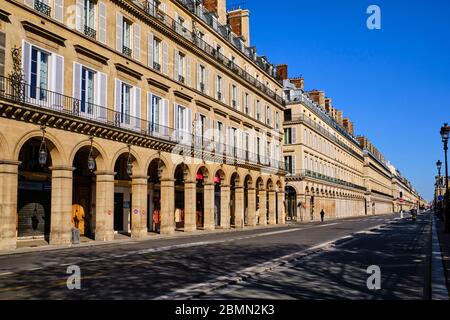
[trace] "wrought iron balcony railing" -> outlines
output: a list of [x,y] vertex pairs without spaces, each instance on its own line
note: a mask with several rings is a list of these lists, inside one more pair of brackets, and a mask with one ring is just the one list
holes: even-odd
[[215,141],[214,137],[207,138],[195,133],[187,132],[159,124],[121,112],[68,96],[37,87],[30,86],[26,83],[13,81],[9,78],[0,76],[0,99],[6,100],[21,104],[43,112],[50,111],[58,113],[64,116],[71,116],[86,120],[94,124],[100,124],[118,129],[125,130],[149,137],[161,139],[179,146],[184,150],[188,149],[195,155],[200,154],[214,158],[214,161],[221,163],[240,164],[249,164],[269,166],[271,170],[283,171],[285,167],[284,162],[277,159],[272,159],[220,142]]
[[161,71],[161,64],[157,62],[153,62],[153,69],[159,72]]
[[132,55],[132,49],[128,48],[127,46],[123,45],[122,52],[124,54],[131,57]]
[[96,39],[96,30],[87,25],[85,25],[84,28],[84,34],[91,38]]
[[317,131],[321,133],[329,139],[334,142],[340,146],[348,152],[361,159],[363,157],[362,154],[359,154],[340,140],[334,135],[332,134],[324,128],[308,117],[303,114],[300,115],[292,118],[291,121],[285,121],[285,124],[289,124],[289,122],[297,122],[297,121],[305,123],[312,127]]
[[34,9],[47,16],[50,17],[51,13],[51,7],[45,3],[41,1],[37,0],[35,0],[34,3]]
[[201,50],[229,69],[233,71],[233,73],[237,75],[246,81],[255,88],[256,88],[261,92],[267,95],[278,103],[283,104],[285,99],[267,86],[262,83],[242,68],[237,65],[230,59],[205,42],[197,33],[189,30],[166,14],[156,9],[152,3],[146,0],[141,2],[137,0],[133,2],[135,4],[143,10],[149,15],[157,19],[166,26],[171,29]]
[[297,170],[293,173],[292,168],[284,168],[286,169],[284,170],[288,172],[288,177],[292,177],[311,178],[320,180],[331,183],[349,187],[361,190],[366,190],[366,188],[362,186],[336,178],[332,177],[316,172],[309,170]]

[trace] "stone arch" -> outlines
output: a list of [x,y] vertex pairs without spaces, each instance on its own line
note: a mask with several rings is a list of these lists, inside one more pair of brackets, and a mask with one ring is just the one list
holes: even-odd
[[206,179],[203,181],[206,183],[212,183],[214,180],[214,176],[213,178],[210,172],[210,171],[206,165],[202,165],[194,167],[196,169],[192,171],[195,176],[194,179],[196,182],[197,174],[201,173],[204,176],[206,176]]
[[256,190],[263,190],[264,188],[264,182],[263,178],[259,176],[256,180],[255,187],[256,188],[258,189]]
[[218,177],[220,178],[220,184],[223,185],[227,178],[225,171],[220,167],[216,168],[212,171],[214,173],[212,177],[215,179]]
[[266,189],[269,191],[273,191],[274,190],[274,186],[273,182],[271,178],[270,177],[267,181],[266,185]]
[[[144,167],[142,159],[136,151],[136,148],[131,147],[131,152],[133,164],[133,174],[143,174],[141,175],[147,174],[142,171]],[[130,153],[129,152],[128,146],[124,146],[126,147],[121,148],[117,151],[116,152],[112,158],[112,160],[109,167],[111,171],[113,171],[117,161],[122,155]]]
[[253,182],[253,177],[249,174],[247,174],[244,179],[244,187],[248,189],[250,189],[254,187]]
[[[52,133],[46,132],[45,137],[47,145],[48,150],[52,161],[52,166],[71,166],[71,164],[66,162],[66,156],[63,149],[62,145],[59,141]],[[26,142],[33,138],[42,138],[42,130],[34,130],[22,136],[16,144],[13,154],[13,160],[18,160],[19,158],[20,152],[22,148]]]
[[[233,185],[233,182],[236,186],[240,186],[242,182],[241,176],[240,175],[238,171],[235,171],[230,174],[230,176],[229,185]],[[233,180],[234,178],[234,182]]]
[[148,158],[144,168],[145,172],[149,172],[150,167],[155,160],[160,160],[163,165],[163,169],[161,179],[163,180],[170,179],[171,177],[171,173],[173,168],[169,167],[171,162],[162,154],[157,153]]
[[[167,164],[167,160],[163,157],[158,156],[154,156],[149,159],[149,160],[145,167],[147,169],[146,171],[150,181],[156,182],[158,180],[167,180],[171,178],[170,175],[170,168],[168,168]],[[155,164],[157,169],[161,169],[161,174],[160,178],[155,180],[150,176],[150,172],[153,171]]]
[[[99,171],[107,171],[108,169],[107,165],[108,163],[108,158],[107,153],[101,145],[94,139],[93,143],[92,144],[98,155],[94,155],[96,162],[96,170]],[[90,147],[91,143],[92,142],[88,139],[84,140],[79,143],[73,148],[69,157],[69,163],[71,163],[72,164],[74,160],[77,153],[82,149],[86,147]]]

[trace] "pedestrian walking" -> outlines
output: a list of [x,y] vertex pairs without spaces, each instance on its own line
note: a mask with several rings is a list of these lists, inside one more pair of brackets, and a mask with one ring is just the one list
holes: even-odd
[[322,223],[323,222],[324,222],[325,213],[323,209],[322,209],[320,213]]

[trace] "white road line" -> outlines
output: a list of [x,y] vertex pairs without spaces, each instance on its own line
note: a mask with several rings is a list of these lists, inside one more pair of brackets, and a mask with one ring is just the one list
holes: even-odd
[[[209,293],[220,288],[229,285],[232,281],[240,282],[251,276],[255,276],[264,273],[272,271],[281,266],[311,254],[313,254],[320,250],[324,250],[335,244],[339,241],[346,240],[346,244],[356,240],[353,235],[346,235],[314,246],[303,250],[250,267],[245,268],[225,276],[220,276],[213,280],[198,284],[194,284],[184,288],[178,289],[168,294],[156,298],[153,300],[176,300],[191,299],[200,293]],[[379,225],[353,233],[356,234],[367,231],[370,229],[382,227]]]
[[5,273],[0,273],[0,276],[10,275],[14,273],[12,272],[3,272]]

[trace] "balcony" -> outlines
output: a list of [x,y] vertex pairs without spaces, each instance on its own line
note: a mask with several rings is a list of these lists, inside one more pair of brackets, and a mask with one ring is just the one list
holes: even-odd
[[326,182],[348,187],[365,191],[366,189],[365,187],[357,185],[353,183],[345,181],[340,179],[327,176],[323,174],[319,173],[309,170],[299,170],[295,172],[292,172],[292,170],[286,170],[289,172],[288,177],[289,177],[312,178]]
[[45,3],[41,1],[37,0],[35,0],[34,3],[34,9],[43,14],[49,17],[51,16],[51,7]]
[[[332,141],[337,144],[348,152],[361,159],[362,155],[359,154],[345,144],[336,137],[315,122],[311,119],[303,114],[299,115],[301,116],[294,117],[289,121],[285,121],[285,123],[292,122],[300,122],[304,123],[308,125],[318,132],[319,132],[326,137]],[[359,143],[358,146],[359,148]]]
[[[257,166],[267,166],[270,162],[273,166],[269,169],[278,172],[284,170],[284,163],[275,159],[268,159],[260,155],[203,137],[200,144],[195,143],[199,141],[198,135],[188,132],[184,132],[140,118],[114,110],[114,108],[109,108],[86,102],[72,97],[29,85],[27,83],[14,81],[0,75],[0,100],[11,103],[0,103],[0,114],[6,117],[9,113],[14,119],[34,119],[33,113],[38,114],[40,119],[53,119],[52,124],[60,123],[63,129],[67,129],[67,123],[71,122],[79,128],[86,126],[90,128],[99,127],[113,131],[121,130],[127,132],[120,135],[137,135],[141,138],[150,139],[157,139],[172,147],[179,147],[190,152],[189,156],[198,157],[202,155],[215,162],[233,165],[251,164]],[[40,96],[46,99],[37,99],[34,94],[39,91]],[[14,104],[21,106],[15,108]]]
[[132,49],[128,48],[127,46],[123,45],[122,49],[122,53],[130,57],[132,56]]
[[84,34],[89,37],[95,39],[96,39],[96,30],[92,28],[89,26],[85,25],[84,28]]
[[248,82],[248,83],[280,104],[284,104],[284,99],[279,95],[251,75],[243,69],[235,64],[232,60],[228,58],[204,41],[194,32],[192,32],[167,15],[162,12],[155,10],[153,4],[148,1],[138,2],[140,1],[134,1],[133,3],[142,9],[149,15],[155,18],[160,22],[191,43],[196,47],[230,70],[235,74]]

